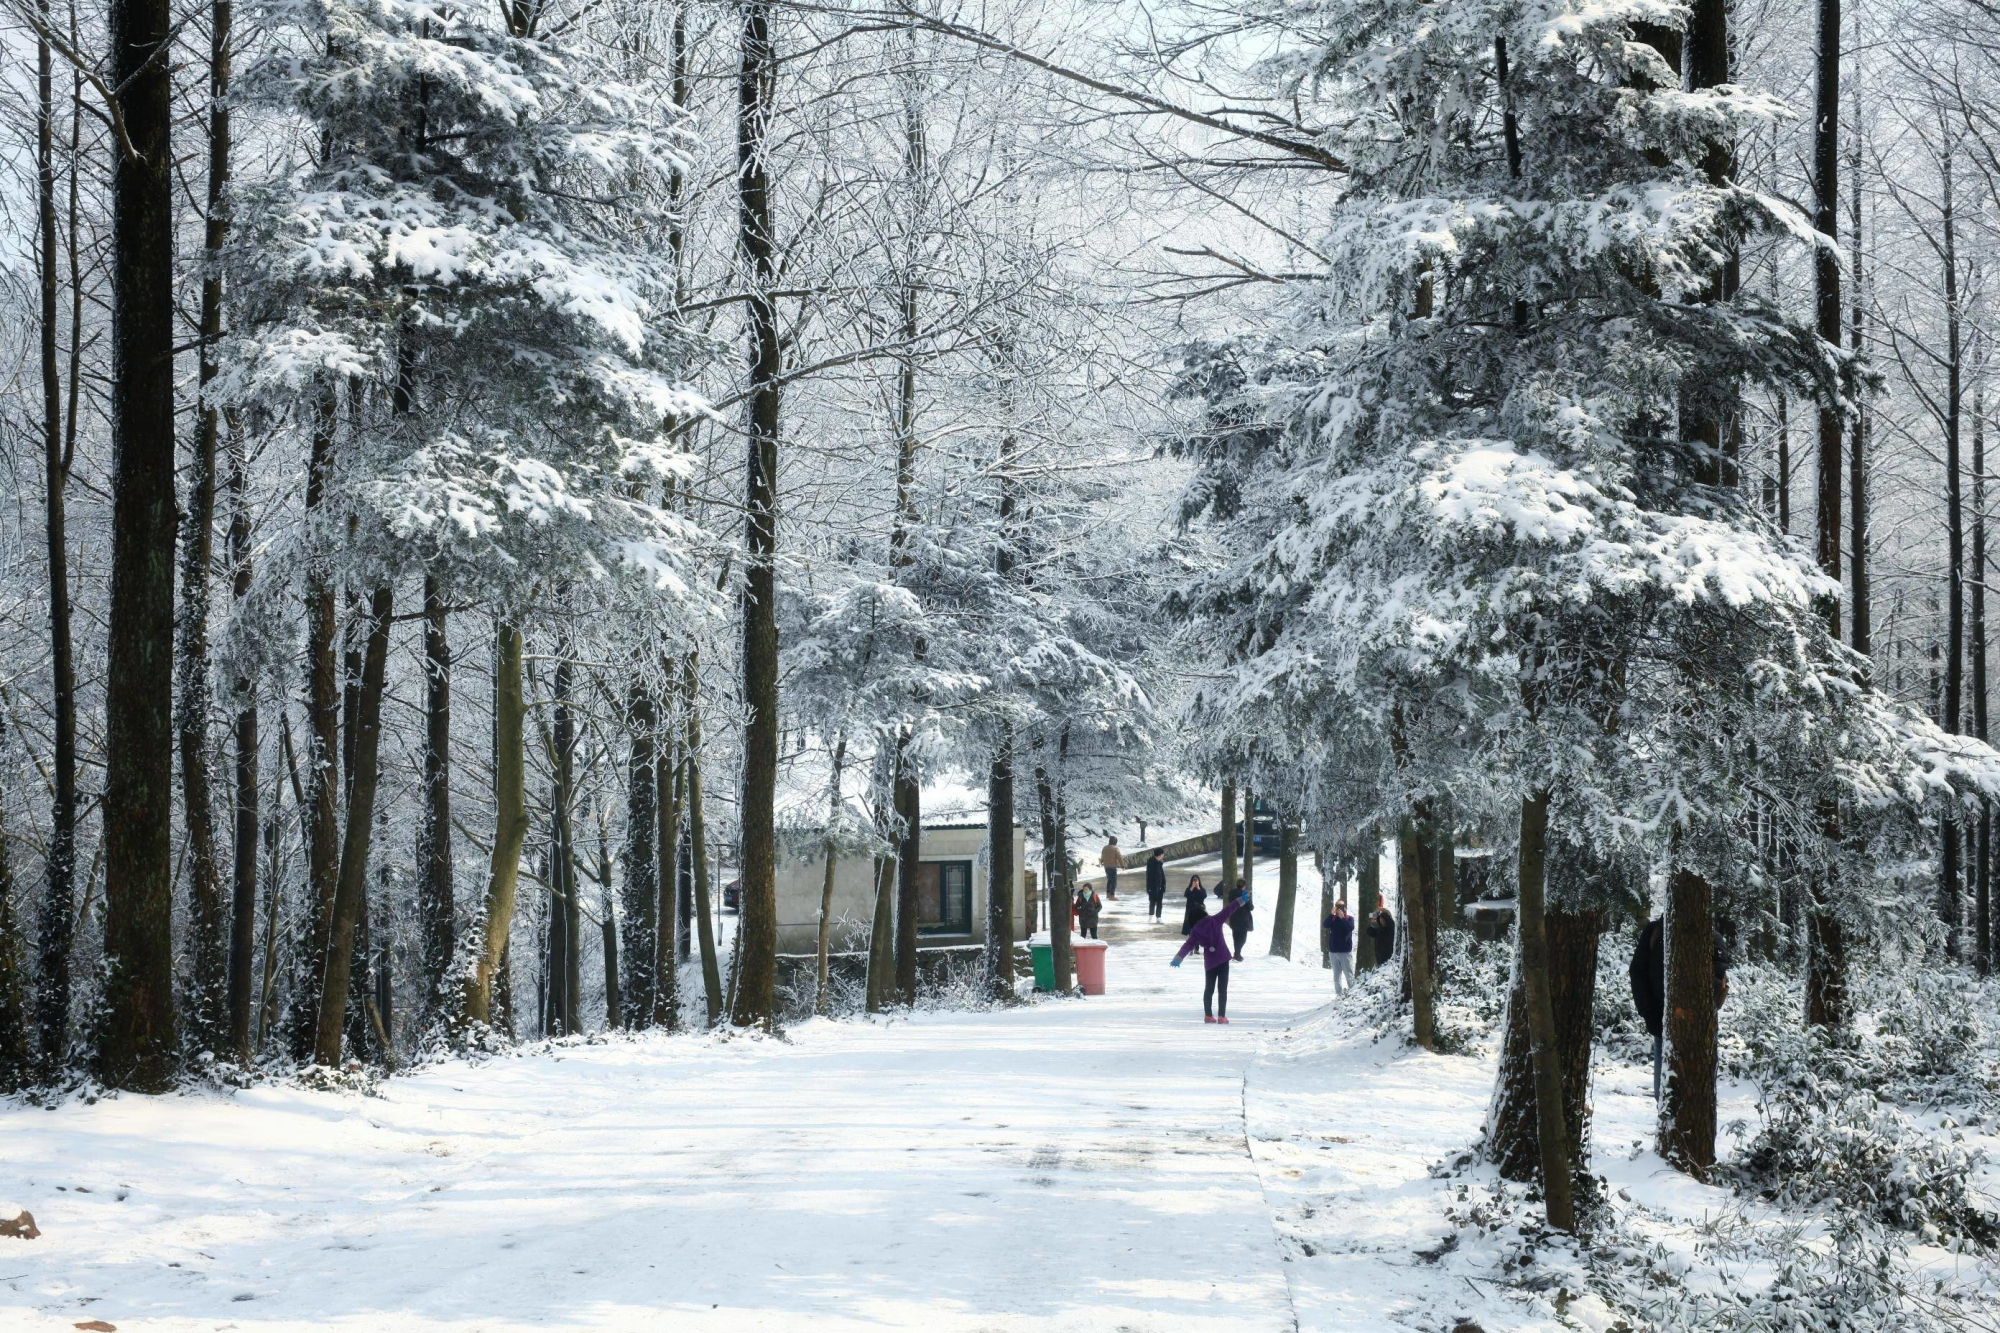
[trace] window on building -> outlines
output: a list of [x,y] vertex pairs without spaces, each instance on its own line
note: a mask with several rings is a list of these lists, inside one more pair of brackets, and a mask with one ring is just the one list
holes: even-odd
[[971,933],[972,862],[968,860],[920,862],[917,868],[917,921],[920,934],[967,934]]

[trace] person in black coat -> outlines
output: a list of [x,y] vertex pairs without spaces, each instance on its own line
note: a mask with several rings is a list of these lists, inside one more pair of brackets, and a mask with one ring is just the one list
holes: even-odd
[[1367,932],[1374,946],[1375,965],[1384,965],[1393,958],[1396,933],[1396,921],[1387,909],[1384,900],[1378,898],[1377,908],[1370,916],[1367,927]]
[[1155,850],[1145,863],[1145,883],[1150,919],[1163,920],[1163,903],[1167,888],[1167,879],[1163,850]]
[[[1664,929],[1661,918],[1654,918],[1647,923],[1638,936],[1628,973],[1634,1003],[1653,1040],[1654,1091],[1656,1102],[1661,1098],[1663,1078],[1663,1034],[1665,1003]],[[1713,942],[1713,962],[1716,1004],[1719,1009],[1728,996],[1727,974],[1730,961],[1718,929]]]
[[1182,930],[1183,937],[1188,935],[1197,922],[1208,915],[1205,903],[1206,892],[1198,875],[1191,877],[1184,894],[1186,905]]
[[1243,961],[1242,949],[1248,935],[1253,928],[1252,912],[1253,906],[1250,890],[1239,881],[1224,895],[1226,903],[1241,900],[1240,905],[1230,919],[1229,926],[1234,944],[1233,961]]
[[1104,901],[1090,884],[1080,887],[1075,896],[1075,909],[1081,937],[1089,939],[1098,939],[1098,924]]

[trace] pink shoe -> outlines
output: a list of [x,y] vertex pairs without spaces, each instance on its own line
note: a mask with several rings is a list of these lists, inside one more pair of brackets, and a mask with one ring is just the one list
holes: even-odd
[[1214,1021],[1220,1024],[1227,1024],[1231,1021],[1224,1017],[1217,1017]]
[[1214,1017],[1204,1015],[1204,1024],[1215,1024],[1218,1020]]

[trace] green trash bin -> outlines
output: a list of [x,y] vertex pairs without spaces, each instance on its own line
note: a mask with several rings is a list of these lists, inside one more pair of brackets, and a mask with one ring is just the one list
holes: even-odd
[[1030,945],[1034,975],[1034,989],[1039,992],[1052,992],[1055,988],[1055,973],[1052,942],[1048,936],[1039,934],[1030,938]]

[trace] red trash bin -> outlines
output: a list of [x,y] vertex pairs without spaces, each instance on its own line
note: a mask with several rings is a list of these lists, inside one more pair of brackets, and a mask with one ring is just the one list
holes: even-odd
[[1097,940],[1081,939],[1072,942],[1078,983],[1086,995],[1102,995],[1106,991],[1105,969],[1106,943]]

